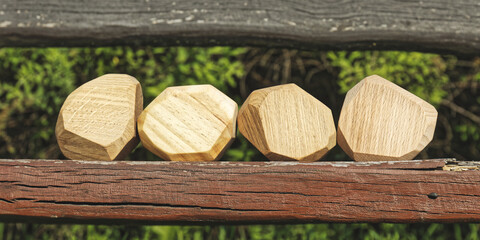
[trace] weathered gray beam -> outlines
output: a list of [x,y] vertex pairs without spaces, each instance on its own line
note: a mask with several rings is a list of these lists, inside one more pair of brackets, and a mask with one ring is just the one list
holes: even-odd
[[183,45],[198,45],[202,46],[217,45],[239,45],[317,49],[351,50],[356,49],[389,49],[429,51],[476,55],[480,54],[480,3],[476,0],[377,1],[373,0],[354,1],[284,0],[222,0],[149,0],[139,1],[117,0],[102,1],[54,0],[0,0],[0,46],[82,46],[151,44],[160,46]]

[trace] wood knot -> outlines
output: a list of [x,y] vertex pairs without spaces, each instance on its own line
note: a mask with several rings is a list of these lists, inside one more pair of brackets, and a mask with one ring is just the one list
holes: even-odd
[[438,194],[433,192],[431,194],[430,192],[427,196],[429,197],[427,198],[434,199],[438,198]]

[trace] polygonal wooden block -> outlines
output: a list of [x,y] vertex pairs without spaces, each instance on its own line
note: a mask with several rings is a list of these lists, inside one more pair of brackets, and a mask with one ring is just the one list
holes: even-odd
[[56,126],[56,133],[57,141],[62,152],[67,158],[83,160],[107,160],[124,159],[139,142],[136,130],[136,121],[143,108],[143,97],[140,83],[133,77],[123,74],[107,74],[90,81],[84,84],[72,92],[65,101],[60,111]]
[[224,152],[233,141],[236,135],[236,119],[238,107],[235,102],[213,86],[209,85],[193,85],[187,86],[170,87],[166,89],[146,107],[138,119],[138,130],[143,146],[163,159],[174,161],[211,161],[220,159]]
[[411,160],[432,140],[436,124],[437,112],[433,106],[411,93],[389,81],[374,74],[362,80],[347,93],[341,112],[338,125],[338,143],[351,158],[357,161]]
[[295,84],[286,84],[257,90],[252,92],[240,109],[238,119],[238,124],[240,132],[261,152],[269,159],[283,161],[287,160],[310,161],[316,161],[323,157],[329,150],[335,146],[336,133],[332,113],[329,108]]

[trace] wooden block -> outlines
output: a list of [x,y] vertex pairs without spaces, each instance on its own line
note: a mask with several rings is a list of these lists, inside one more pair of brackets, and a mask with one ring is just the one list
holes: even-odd
[[65,101],[60,111],[56,127],[56,133],[57,141],[61,150],[66,157],[71,159],[90,160],[107,160],[124,159],[139,142],[136,130],[136,120],[140,114],[143,108],[143,97],[140,83],[133,77],[123,74],[107,74],[85,83],[70,94]]
[[433,106],[411,93],[381,77],[374,75],[362,80],[347,93],[340,115],[338,127],[338,143],[351,158],[357,161],[375,161],[408,160],[412,159],[433,139],[437,116],[437,111]]
[[236,135],[236,121],[238,106],[233,100],[211,85],[193,85],[189,86],[170,87],[166,89],[143,111],[138,120],[138,131],[143,145],[149,150],[163,159],[175,161],[211,161],[220,159],[226,149],[233,141]]
[[336,131],[331,110],[326,106],[295,84],[286,84],[257,90],[251,93],[239,111],[238,123],[240,132],[261,152],[270,160],[281,160],[316,161],[323,157],[329,150],[335,146]]

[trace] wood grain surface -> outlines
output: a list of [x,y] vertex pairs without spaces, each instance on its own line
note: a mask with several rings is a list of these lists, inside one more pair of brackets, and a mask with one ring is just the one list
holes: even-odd
[[84,84],[72,92],[65,101],[59,113],[55,131],[58,144],[63,154],[70,159],[83,160],[105,160],[124,159],[133,149],[139,142],[136,129],[136,121],[138,117],[143,109],[143,99],[142,90],[140,84],[134,77],[123,74],[107,74],[90,81]]
[[349,0],[345,1],[269,0],[258,1],[214,0],[177,0],[173,1],[161,0],[139,1],[117,0],[102,1],[50,0],[37,1],[33,0],[1,0],[0,5],[0,46],[80,46],[128,44],[175,45],[244,45],[314,49],[350,50],[355,49],[396,49],[450,52],[461,54],[478,54],[480,49],[480,6],[476,0],[465,0],[451,1],[443,0],[399,1]]
[[138,130],[143,146],[163,159],[175,161],[211,161],[220,159],[225,151],[235,139],[236,133],[236,122],[238,107],[236,103],[223,93],[211,85],[191,85],[185,86],[170,87],[166,89],[146,107],[138,119]]
[[290,223],[313,222],[480,222],[480,210],[477,205],[480,200],[480,171],[442,171],[446,160],[433,160],[398,162],[318,162],[314,163],[280,162],[130,162],[116,161],[112,162],[45,160],[0,160],[0,220],[53,223],[89,223],[106,224],[125,223],[158,224],[259,223],[286,222]]
[[243,104],[239,111],[238,120],[239,131],[261,152],[270,160],[289,161],[287,160],[310,161],[316,161],[323,157],[326,153],[336,145],[336,132],[331,110],[325,105],[295,84],[287,84],[260,89],[252,92]]
[[362,80],[347,93],[340,115],[338,126],[338,143],[351,158],[357,161],[376,161],[411,160],[426,147],[433,137],[437,118],[437,111],[432,105],[404,89],[377,75],[373,75]]

